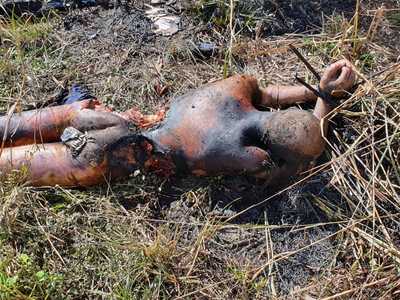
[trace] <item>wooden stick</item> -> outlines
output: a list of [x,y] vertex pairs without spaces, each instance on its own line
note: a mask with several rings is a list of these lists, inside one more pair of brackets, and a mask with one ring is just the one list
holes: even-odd
[[289,44],[289,47],[296,55],[305,65],[309,71],[313,73],[313,74],[319,82],[321,80],[321,76],[319,74],[311,65],[305,57],[291,44]]
[[309,84],[302,78],[297,76],[297,74],[296,73],[295,78],[300,84],[301,84],[311,91],[318,97],[322,98],[322,96],[320,92]]

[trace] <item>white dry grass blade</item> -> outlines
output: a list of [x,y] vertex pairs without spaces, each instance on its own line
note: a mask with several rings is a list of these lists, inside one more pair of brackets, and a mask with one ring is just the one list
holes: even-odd
[[4,150],[6,139],[9,133],[9,127],[12,115],[13,115],[18,104],[18,102],[15,102],[8,111],[7,115],[6,120],[5,128],[3,137],[0,138],[2,138],[0,150],[0,158]]

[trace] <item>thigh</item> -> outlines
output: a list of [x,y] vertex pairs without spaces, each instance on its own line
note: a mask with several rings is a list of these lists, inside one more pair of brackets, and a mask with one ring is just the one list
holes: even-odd
[[102,155],[98,155],[98,161],[94,164],[90,164],[88,160],[73,158],[67,147],[61,143],[47,143],[49,144],[23,146],[8,148],[4,149],[0,161],[0,171],[4,177],[15,169],[19,171],[23,180],[34,186],[52,186],[59,185],[65,187],[82,186],[86,186],[103,182],[106,175]]
[[5,148],[0,158],[0,173],[5,176],[14,170],[19,170],[24,177],[25,181],[34,186],[52,186],[59,185],[65,187],[77,187],[90,186],[103,183],[120,177],[127,176],[136,169],[140,167],[136,160],[136,151],[138,146],[131,140],[135,140],[137,136],[133,134],[125,127],[117,126],[91,132],[87,135],[87,141],[80,150],[79,153],[74,153],[68,144],[60,143],[47,143],[39,145],[29,145]]
[[7,147],[54,142],[60,141],[60,137],[66,127],[72,126],[82,131],[107,128],[121,124],[126,123],[124,119],[109,111],[104,110],[97,100],[86,100],[75,103],[22,112],[0,117],[0,140],[4,140],[3,146]]

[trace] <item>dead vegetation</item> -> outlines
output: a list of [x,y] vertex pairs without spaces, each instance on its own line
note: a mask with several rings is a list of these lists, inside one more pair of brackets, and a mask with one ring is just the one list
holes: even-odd
[[[0,299],[64,299],[209,298],[370,299],[394,299],[399,297],[400,283],[400,196],[400,124],[399,3],[388,2],[382,7],[374,1],[357,2],[349,17],[343,17],[338,11],[324,17],[320,30],[305,34],[300,32],[268,37],[269,31],[261,32],[259,20],[270,13],[266,10],[252,13],[252,9],[237,1],[198,1],[190,8],[185,1],[178,1],[169,8],[182,16],[182,30],[170,39],[154,35],[144,13],[146,7],[139,1],[127,7],[83,9],[42,19],[16,19],[0,22],[0,107],[4,113],[17,100],[19,109],[38,107],[57,91],[73,82],[84,83],[106,103],[118,109],[136,106],[146,111],[153,111],[165,105],[175,96],[209,81],[233,73],[250,73],[263,83],[292,83],[296,72],[311,81],[312,77],[286,46],[293,43],[320,70],[333,61],[347,56],[357,68],[360,84],[351,96],[326,121],[333,123],[328,136],[329,146],[316,168],[297,183],[282,191],[271,191],[247,178],[212,178],[208,179],[178,178],[167,180],[141,175],[113,185],[94,188],[90,190],[34,189],[20,184],[24,169],[1,180],[0,191]],[[214,43],[218,50],[210,57],[198,57],[193,48],[201,42]],[[211,4],[217,11],[208,10]]]

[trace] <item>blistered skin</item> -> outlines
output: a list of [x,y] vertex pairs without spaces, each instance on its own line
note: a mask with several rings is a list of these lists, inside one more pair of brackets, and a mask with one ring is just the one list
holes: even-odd
[[171,156],[176,168],[176,173],[188,172],[197,175],[212,176],[222,174],[238,174],[243,173],[271,180],[279,174],[294,175],[307,168],[310,162],[317,158],[322,152],[324,148],[324,142],[320,130],[320,121],[309,112],[292,109],[276,112],[267,112],[256,109],[256,104],[261,102],[263,95],[254,78],[247,76],[236,76],[216,82],[189,93],[173,101],[165,119],[157,129],[148,132],[144,135],[154,142],[156,149]]
[[[0,174],[6,174],[13,170],[26,170],[26,179],[32,186],[53,186],[58,185],[66,187],[89,186],[100,184],[119,178],[128,176],[143,165],[143,158],[150,145],[133,129],[137,128],[124,117],[112,112],[101,105],[99,101],[92,99],[69,104],[14,114],[10,117],[5,116],[0,118],[0,136],[5,136],[5,146],[0,152]],[[73,150],[61,141],[61,135],[67,127],[74,127],[83,133],[86,141],[82,150],[77,155],[73,155]]]

